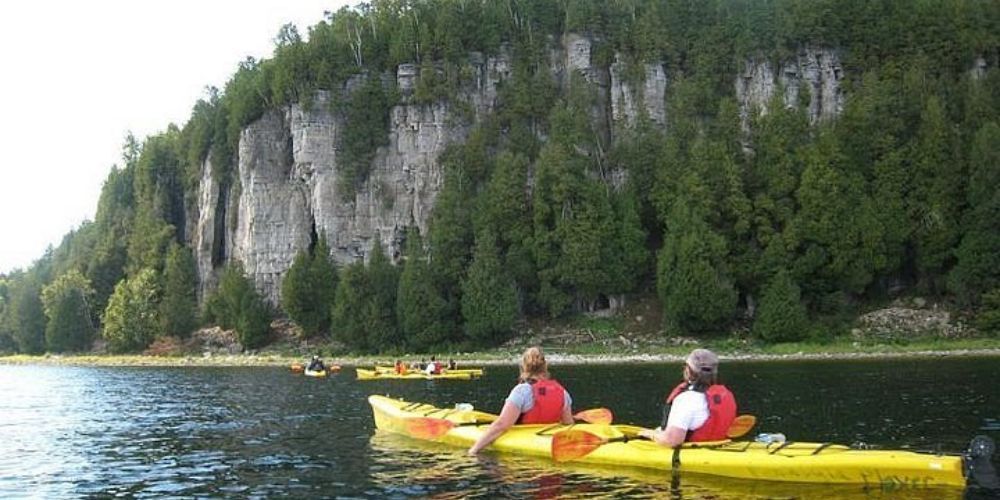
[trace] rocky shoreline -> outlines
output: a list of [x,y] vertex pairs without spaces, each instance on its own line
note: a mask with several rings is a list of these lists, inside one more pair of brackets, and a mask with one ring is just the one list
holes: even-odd
[[[303,362],[303,358],[283,355],[239,354],[191,356],[103,355],[51,355],[29,356],[24,355],[0,356],[0,365],[55,365],[78,366],[153,366],[176,367],[205,366],[284,366]],[[1000,348],[987,349],[969,349],[913,351],[800,353],[780,354],[728,352],[719,351],[720,359],[726,362],[747,362],[845,360],[909,359],[955,357],[1000,357]],[[683,360],[684,354],[568,354],[552,353],[547,356],[551,364],[580,365],[636,363],[674,363]],[[520,355],[513,353],[507,356],[501,354],[480,357],[476,354],[457,356],[461,365],[492,366],[515,365]],[[326,358],[327,363],[345,366],[370,366],[374,364],[390,364],[392,360],[388,357],[373,356],[363,357],[341,357],[333,356]]]

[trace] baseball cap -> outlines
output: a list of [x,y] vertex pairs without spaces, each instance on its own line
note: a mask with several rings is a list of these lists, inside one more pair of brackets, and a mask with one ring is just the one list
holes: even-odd
[[692,351],[686,359],[686,363],[693,369],[698,371],[715,373],[717,371],[718,363],[718,358],[716,354],[709,350],[700,348]]

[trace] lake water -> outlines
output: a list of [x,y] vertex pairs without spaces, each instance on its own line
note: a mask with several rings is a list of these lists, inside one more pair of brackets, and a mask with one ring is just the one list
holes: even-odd
[[[479,381],[357,381],[351,368],[325,379],[306,378],[281,368],[123,368],[0,365],[0,498],[217,497],[465,498],[652,497],[689,498],[943,498],[941,491],[885,491],[730,480],[690,475],[672,482],[669,474],[595,468],[485,452],[479,457],[466,457],[463,450],[376,432],[366,396],[380,394],[445,406],[466,402],[495,413],[516,379],[516,367],[490,367]],[[1000,439],[1000,358],[948,358],[894,361],[723,363],[721,376],[737,395],[741,412],[758,415],[757,431],[782,432],[791,439],[951,452],[962,451],[976,433]],[[602,406],[614,409],[616,422],[653,426],[659,424],[661,400],[680,375],[679,363],[551,367],[553,373],[572,393],[576,410]],[[987,498],[986,492],[973,490],[966,497]]]

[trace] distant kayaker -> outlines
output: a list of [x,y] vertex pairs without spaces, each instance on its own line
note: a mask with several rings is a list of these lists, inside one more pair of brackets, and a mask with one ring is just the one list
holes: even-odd
[[448,368],[449,370],[453,370],[457,369],[457,364],[455,360],[454,359],[450,359],[448,363]]
[[638,434],[665,446],[676,447],[685,442],[713,441],[726,439],[727,430],[735,418],[737,409],[735,398],[725,386],[718,383],[718,357],[712,351],[705,349],[696,349],[687,356],[683,372],[684,380],[672,390],[666,401],[669,411],[665,408],[664,422],[655,430],[644,429]]
[[405,364],[401,359],[397,359],[395,363],[395,372],[398,374],[402,375],[406,374],[408,370],[406,365]]
[[425,372],[427,375],[431,375],[440,374],[442,366],[439,362],[436,361],[436,356],[432,356],[430,362],[426,365]]
[[467,454],[474,455],[487,446],[514,424],[543,424],[560,422],[568,425],[574,422],[572,414],[572,399],[569,393],[555,380],[550,377],[546,360],[541,349],[537,347],[530,347],[523,354],[521,362],[519,383],[512,389],[505,401],[499,416],[469,449]]
[[311,360],[307,368],[308,370],[313,371],[325,371],[326,369],[324,363],[318,355],[314,355]]

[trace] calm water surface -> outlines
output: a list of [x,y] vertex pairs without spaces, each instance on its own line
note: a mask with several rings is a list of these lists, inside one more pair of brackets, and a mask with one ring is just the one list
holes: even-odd
[[[0,366],[0,498],[217,497],[466,498],[646,497],[695,498],[943,498],[942,492],[864,490],[859,487],[834,488],[685,476],[672,483],[669,475],[635,470],[611,470],[489,453],[469,458],[461,450],[376,432],[366,396],[380,394],[449,406],[462,401],[495,413],[517,375],[514,366],[489,368],[480,381],[356,381],[351,368],[325,379],[304,378],[279,368],[109,368],[34,366]],[[784,432],[791,440],[830,441],[879,447],[958,452],[978,433],[1000,440],[1000,358],[841,362],[724,363],[723,379],[736,392],[741,412],[759,416],[758,431]],[[552,366],[552,372],[573,394],[576,409],[605,406],[613,409],[618,422],[655,426],[660,418],[660,400],[680,375],[677,363],[603,366]],[[985,492],[973,491],[965,496],[985,499]]]

